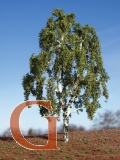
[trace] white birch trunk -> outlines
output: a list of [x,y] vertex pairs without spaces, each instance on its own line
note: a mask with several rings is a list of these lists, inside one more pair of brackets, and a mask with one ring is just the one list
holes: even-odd
[[67,108],[66,111],[63,112],[63,138],[64,142],[68,142],[69,140],[68,130],[69,122],[69,118],[70,108]]

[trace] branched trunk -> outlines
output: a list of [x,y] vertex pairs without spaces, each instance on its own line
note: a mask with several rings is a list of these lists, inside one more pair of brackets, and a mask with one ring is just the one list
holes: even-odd
[[[79,77],[79,74],[77,74],[77,79],[76,83],[75,83],[72,91],[71,98],[69,101],[68,106],[65,106],[65,104],[61,95],[62,91],[62,87],[61,80],[62,76],[61,78],[62,68],[62,66],[59,66],[58,74],[57,83],[57,91],[55,92],[59,93],[59,101],[62,105],[63,119],[63,135],[64,133],[63,138],[64,142],[68,142],[69,140],[68,130],[69,122],[69,116],[71,112],[70,111],[72,107],[72,105],[74,101],[76,93],[77,86],[77,82]],[[82,47],[82,43],[81,41],[80,48],[81,49]],[[62,41],[64,39],[63,35],[62,37]],[[59,44],[60,46],[61,44],[58,40]]]
[[[69,117],[70,113],[73,113],[71,112],[70,111],[72,107],[71,107],[74,101],[76,93],[77,85],[77,80],[73,88],[71,96],[71,99],[70,99],[67,107],[63,108],[63,129],[64,137],[63,135],[64,142],[68,142],[69,140],[68,130],[69,122]],[[77,77],[78,79],[79,75],[78,73]]]

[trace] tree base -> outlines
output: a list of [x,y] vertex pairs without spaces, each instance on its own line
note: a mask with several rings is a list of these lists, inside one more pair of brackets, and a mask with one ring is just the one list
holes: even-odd
[[70,140],[67,138],[62,141],[67,142]]

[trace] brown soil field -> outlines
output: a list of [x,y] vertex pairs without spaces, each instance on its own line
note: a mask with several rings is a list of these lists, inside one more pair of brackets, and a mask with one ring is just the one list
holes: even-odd
[[[57,145],[60,149],[59,151],[53,150],[45,150],[33,151],[26,149],[23,147],[17,144],[13,138],[7,137],[0,137],[0,160],[120,160],[120,129],[111,129],[107,130],[89,131],[77,131],[69,132],[69,142],[63,142],[63,134],[58,132],[57,137]],[[47,135],[41,136],[25,137],[27,141],[35,145],[44,145],[46,144],[48,140],[48,136]]]

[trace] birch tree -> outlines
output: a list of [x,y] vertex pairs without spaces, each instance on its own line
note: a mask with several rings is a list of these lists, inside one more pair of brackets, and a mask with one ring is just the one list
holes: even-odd
[[[63,115],[63,138],[65,142],[69,142],[68,129],[69,123],[69,119],[72,115],[72,113],[76,112],[78,113],[84,109],[86,110],[89,119],[92,120],[97,109],[102,107],[97,99],[104,95],[107,101],[108,97],[108,91],[106,85],[106,83],[110,78],[104,68],[101,53],[101,49],[99,40],[95,29],[88,24],[84,26],[81,25],[75,21],[75,14],[72,13],[68,14],[64,14],[63,10],[59,9],[52,10],[52,15],[47,21],[45,28],[42,29],[39,34],[39,43],[40,51],[39,55],[32,54],[29,60],[30,68],[30,72],[23,76],[22,84],[24,89],[24,93],[25,101],[29,100],[29,95],[31,94],[36,97],[36,100],[50,100],[53,111],[52,115],[45,107],[39,105],[39,112],[41,116],[53,116],[55,115],[60,116],[61,112]],[[43,88],[45,85],[46,89],[46,97],[43,96]],[[43,73],[48,73],[49,79],[47,80]],[[76,110],[72,111],[73,106]]]

